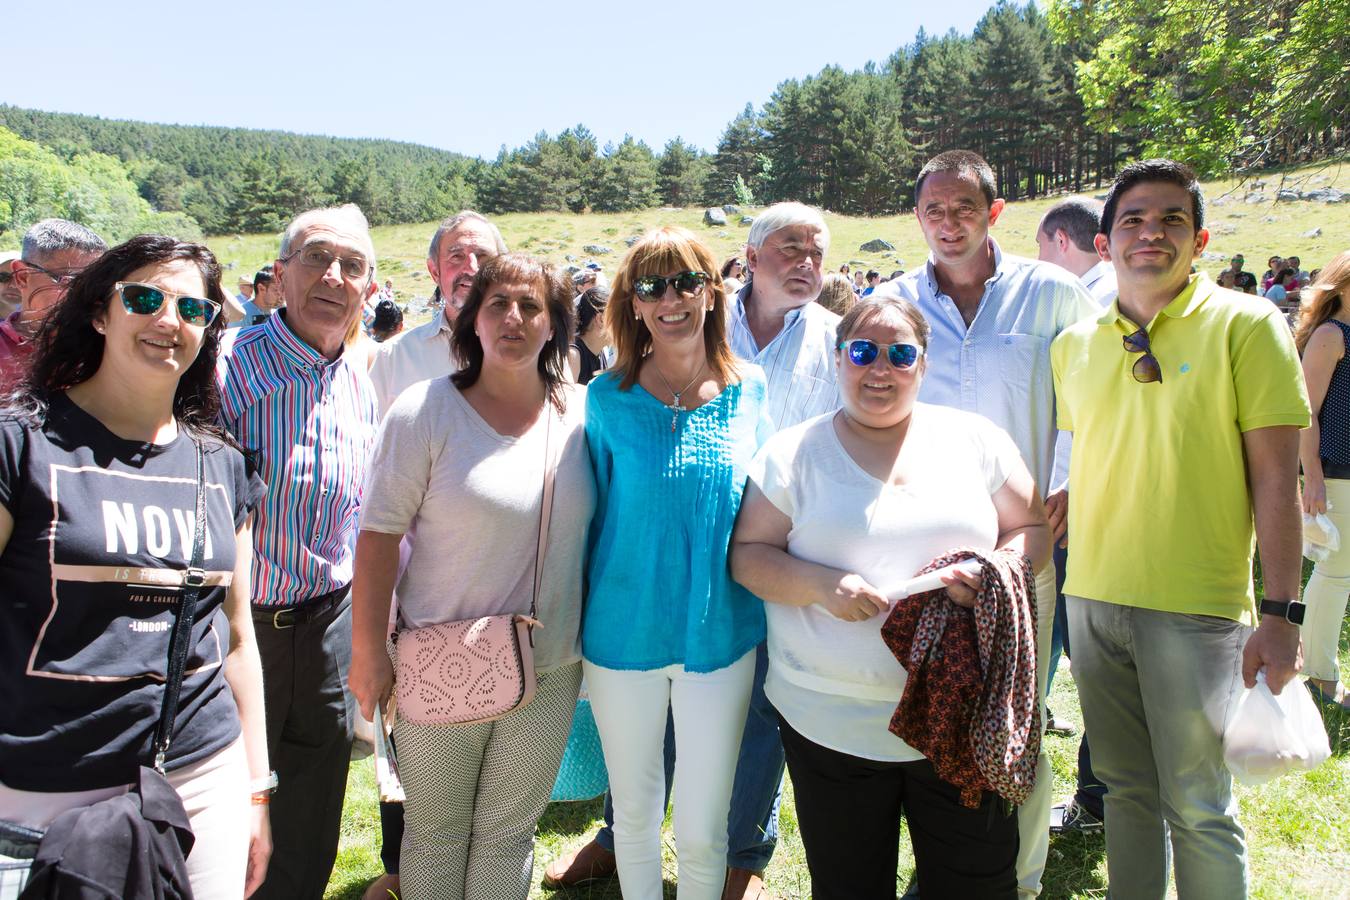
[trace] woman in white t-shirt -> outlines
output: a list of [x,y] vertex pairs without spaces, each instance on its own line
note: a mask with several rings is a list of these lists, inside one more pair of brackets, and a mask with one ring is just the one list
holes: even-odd
[[[884,593],[912,577],[934,558],[959,547],[1021,549],[1038,569],[1050,558],[1050,535],[1033,480],[1008,434],[978,415],[916,402],[926,365],[928,325],[913,304],[895,298],[864,299],[838,325],[836,359],[843,409],[778,433],[757,455],[733,539],[732,576],[766,602],[770,664],[765,691],[777,709],[815,898],[889,896],[894,889],[901,812],[907,817],[924,894],[967,898],[1016,896],[1017,821],[995,794],[986,794],[977,810],[961,806],[958,789],[938,778],[928,760],[887,730],[907,677],[879,634],[889,606]],[[958,575],[945,578],[950,597],[961,606],[973,606],[980,580]]]

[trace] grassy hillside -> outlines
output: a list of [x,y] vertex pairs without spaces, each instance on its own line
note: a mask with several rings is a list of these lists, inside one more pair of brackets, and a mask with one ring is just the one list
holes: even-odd
[[[1201,267],[1216,273],[1234,252],[1245,253],[1249,269],[1259,275],[1271,254],[1300,255],[1304,269],[1311,270],[1350,246],[1350,203],[1330,204],[1303,201],[1245,204],[1246,187],[1229,180],[1205,184],[1212,238]],[[623,239],[663,224],[685,225],[704,237],[719,259],[742,252],[749,226],[739,224],[740,216],[757,214],[753,208],[729,216],[726,227],[709,227],[702,224],[702,209],[666,209],[632,213],[570,215],[551,213],[516,213],[493,217],[511,249],[525,251],[562,264],[568,254],[579,260],[597,258],[612,275],[627,248]],[[924,261],[928,252],[913,214],[872,219],[826,214],[833,240],[825,263],[832,272],[842,264],[879,270],[885,276],[898,267],[907,269]],[[380,279],[391,278],[401,298],[425,297],[433,288],[425,267],[426,249],[436,223],[376,227],[373,234],[380,259]],[[1035,229],[1044,211],[1060,197],[1010,203],[992,232],[1008,252],[1035,256]],[[250,274],[275,256],[279,235],[215,236],[207,241],[225,265],[234,267],[231,280],[241,272]],[[1350,159],[1264,175],[1266,196],[1273,198],[1280,184],[1303,191],[1330,186],[1350,194]],[[872,254],[859,252],[858,246],[879,236],[897,247],[894,253]],[[613,248],[609,255],[593,255],[582,249],[591,243]],[[1320,227],[1320,238],[1306,235]]]

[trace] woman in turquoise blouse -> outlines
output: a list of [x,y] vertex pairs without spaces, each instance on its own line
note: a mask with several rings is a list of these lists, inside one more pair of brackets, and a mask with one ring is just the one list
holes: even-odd
[[615,278],[606,315],[617,356],[614,367],[588,385],[586,432],[598,485],[597,512],[592,525],[588,596],[582,624],[583,665],[609,772],[615,812],[614,841],[622,892],[630,900],[662,897],[660,827],[664,815],[662,746],[668,705],[673,713],[676,747],[674,826],[680,898],[720,898],[725,872],[728,806],[754,669],[754,649],[766,634],[762,602],[730,579],[726,555],[749,464],[768,429],[762,414],[767,384],[760,368],[736,360],[726,340],[726,295],[713,255],[687,229],[667,227],[648,233],[632,247]]

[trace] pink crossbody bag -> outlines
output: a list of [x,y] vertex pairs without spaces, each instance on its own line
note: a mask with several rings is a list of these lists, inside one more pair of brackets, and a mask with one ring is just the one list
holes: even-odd
[[545,467],[530,615],[501,614],[397,631],[393,637],[395,654],[395,685],[398,715],[415,725],[475,724],[492,721],[528,704],[535,695],[537,680],[534,664],[532,630],[543,625],[535,618],[553,496],[556,461],[552,454],[551,429],[554,411],[546,404]]

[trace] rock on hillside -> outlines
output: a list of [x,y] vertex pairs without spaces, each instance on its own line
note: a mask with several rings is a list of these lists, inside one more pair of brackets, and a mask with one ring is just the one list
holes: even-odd
[[726,213],[722,210],[717,208],[707,208],[704,213],[703,220],[705,225],[714,226],[725,226],[727,223]]

